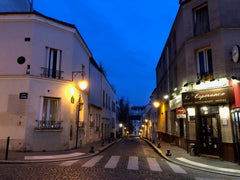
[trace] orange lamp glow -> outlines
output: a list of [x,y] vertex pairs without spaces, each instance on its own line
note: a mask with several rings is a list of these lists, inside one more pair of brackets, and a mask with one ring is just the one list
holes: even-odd
[[158,101],[154,101],[156,102],[153,102],[154,107],[157,108],[161,105],[160,104]]
[[80,81],[79,84],[78,84],[81,90],[85,90],[86,89],[88,84],[87,85],[87,81],[85,81],[84,79]]

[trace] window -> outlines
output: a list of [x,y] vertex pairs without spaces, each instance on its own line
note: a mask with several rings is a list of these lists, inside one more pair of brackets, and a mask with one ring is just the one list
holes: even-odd
[[208,11],[208,7],[205,3],[205,5],[199,7],[193,10],[195,11],[193,11],[194,17],[194,34],[195,36],[203,34],[209,32],[209,22]]
[[105,107],[105,91],[103,89],[103,107]]
[[210,48],[207,49],[207,48],[199,51],[197,51],[197,61],[198,71],[198,75],[200,76],[199,78],[207,80],[211,80],[213,75],[213,71],[212,56],[212,52]]
[[90,127],[94,127],[94,118],[92,114],[90,114]]
[[41,129],[41,128],[50,129],[59,129],[60,127],[60,122],[58,119],[58,115],[59,109],[60,99],[56,98],[44,97],[40,97],[40,110],[39,114],[38,127],[36,128]]
[[112,111],[115,112],[115,103],[116,102],[112,101]]
[[116,128],[115,127],[115,118],[112,118],[112,129]]
[[108,107],[108,94],[106,94],[106,110]]
[[60,50],[55,49],[47,47],[46,48],[45,66],[46,67],[42,68],[43,70],[43,76],[46,77],[50,78],[61,79],[61,63],[62,51]]

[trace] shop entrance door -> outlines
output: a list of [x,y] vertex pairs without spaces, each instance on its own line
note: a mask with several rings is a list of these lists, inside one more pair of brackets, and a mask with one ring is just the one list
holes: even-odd
[[236,159],[239,163],[240,165],[240,112],[238,111],[236,112],[232,112],[232,123],[233,133],[234,147]]
[[212,115],[207,115],[201,116],[201,123],[200,134],[202,150],[202,154],[215,155],[219,156],[220,154],[219,137],[219,133],[218,120],[217,115],[211,114]]

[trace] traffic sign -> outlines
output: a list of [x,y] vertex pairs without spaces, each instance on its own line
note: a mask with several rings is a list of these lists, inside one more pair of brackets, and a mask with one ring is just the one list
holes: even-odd
[[184,114],[185,113],[185,109],[183,107],[179,107],[176,109],[176,113],[179,114]]

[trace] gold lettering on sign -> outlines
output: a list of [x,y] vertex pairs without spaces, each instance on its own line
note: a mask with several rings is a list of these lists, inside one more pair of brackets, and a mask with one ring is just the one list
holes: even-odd
[[205,95],[196,94],[194,98],[200,100],[204,99],[202,98],[216,97],[225,96],[225,93],[214,93],[212,94],[203,94]]

